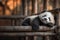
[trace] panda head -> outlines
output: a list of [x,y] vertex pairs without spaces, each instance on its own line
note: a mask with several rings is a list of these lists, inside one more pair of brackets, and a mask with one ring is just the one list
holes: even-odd
[[47,24],[51,26],[53,26],[55,24],[54,15],[50,12],[43,12],[43,13],[39,15],[39,17],[42,23],[43,22],[45,24]]

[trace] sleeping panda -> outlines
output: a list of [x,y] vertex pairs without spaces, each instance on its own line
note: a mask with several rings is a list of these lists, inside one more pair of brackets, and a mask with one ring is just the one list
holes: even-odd
[[22,23],[23,26],[32,26],[33,31],[34,30],[38,30],[39,28],[39,26],[46,26],[51,27],[55,25],[54,15],[50,12],[44,12],[38,15],[35,15],[26,17]]

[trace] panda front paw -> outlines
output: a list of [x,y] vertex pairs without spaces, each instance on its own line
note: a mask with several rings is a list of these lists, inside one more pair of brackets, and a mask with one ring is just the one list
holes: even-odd
[[35,26],[33,27],[32,28],[33,31],[38,31],[39,29],[40,28]]

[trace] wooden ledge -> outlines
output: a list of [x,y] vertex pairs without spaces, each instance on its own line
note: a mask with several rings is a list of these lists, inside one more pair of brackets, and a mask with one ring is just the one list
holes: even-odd
[[0,16],[0,19],[16,19],[21,18],[25,18],[26,16],[14,15],[10,15],[12,16]]
[[2,32],[4,33],[0,33],[0,36],[41,36],[39,35],[43,36],[50,35],[55,35],[55,33],[49,32],[21,32],[17,33],[19,32],[15,33],[11,32],[13,33],[8,33],[4,32],[6,33]]
[[[32,31],[32,27],[30,26],[0,26],[0,32],[5,31],[3,32],[8,31],[10,32],[11,30],[12,32],[15,31],[19,32],[22,31]],[[50,31],[54,29],[53,27],[51,28],[44,26],[39,26],[39,30],[37,31]]]

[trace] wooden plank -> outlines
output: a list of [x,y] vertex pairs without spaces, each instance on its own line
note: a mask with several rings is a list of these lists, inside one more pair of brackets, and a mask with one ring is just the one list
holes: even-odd
[[50,36],[46,36],[45,39],[46,40],[50,40]]
[[[26,16],[21,15],[23,16],[19,15],[14,15],[10,16],[0,16],[0,19],[7,19],[5,18],[10,19],[22,18],[25,18]],[[47,10],[50,11],[54,11],[54,10],[58,11],[59,10],[60,12],[60,8],[56,8],[52,10]]]
[[0,26],[10,26],[11,24],[11,20],[6,19],[4,20],[5,19],[0,19]]
[[26,16],[14,15],[10,16],[0,16],[0,19],[14,19],[21,18],[25,18]]
[[31,29],[31,27],[27,26],[0,26],[0,31],[28,31],[26,30],[30,31]]
[[[22,31],[33,31],[31,26],[0,26],[0,32],[5,31],[3,32],[8,31],[19,31],[17,32]],[[56,27],[55,26],[51,28],[44,26],[39,26],[38,32],[39,31],[51,31],[55,29]],[[54,29],[54,27],[55,27],[55,28]]]
[[34,5],[34,12],[36,15],[37,11],[37,0],[35,0]]
[[48,10],[48,11],[53,13],[54,14],[58,14],[58,13],[60,10],[60,8],[55,8],[51,10]]
[[59,5],[59,0],[53,0],[53,9],[58,8],[59,8],[59,7],[60,3]]
[[58,9],[58,16],[56,17],[58,17],[57,21],[58,29],[56,30],[59,30],[55,32],[60,32],[60,11]]
[[34,13],[34,6],[35,0],[32,0],[32,13]]
[[28,7],[28,15],[31,15],[32,13],[32,0],[29,0]]
[[37,36],[34,36],[34,40],[37,40]]
[[28,12],[27,14],[28,10],[27,3],[28,5],[27,0],[25,0],[24,5],[24,15],[27,16]]
[[27,35],[25,40],[28,40],[28,36]]
[[14,32],[9,32],[11,33],[7,32],[9,33],[5,32],[3,32],[1,33],[0,31],[0,36],[41,36],[39,35],[44,36],[51,35],[55,35],[55,33],[49,32],[16,32],[18,33]]
[[37,14],[37,0],[32,0],[32,14]]
[[57,21],[57,25],[60,26],[60,12],[58,12],[58,16],[56,17],[58,17]]
[[47,0],[43,0],[43,10],[47,9]]

